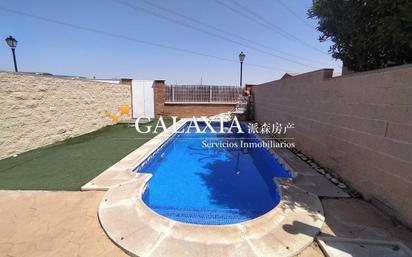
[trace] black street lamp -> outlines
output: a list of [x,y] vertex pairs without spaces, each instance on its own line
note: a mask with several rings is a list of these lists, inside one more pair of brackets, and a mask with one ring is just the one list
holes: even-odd
[[18,71],[16,60],[15,49],[17,45],[17,40],[11,36],[10,36],[5,39],[9,47],[11,48],[13,56],[15,72],[19,72]]
[[242,51],[239,55],[240,65],[240,87],[242,87],[242,80],[243,66],[243,62],[245,58],[245,55]]

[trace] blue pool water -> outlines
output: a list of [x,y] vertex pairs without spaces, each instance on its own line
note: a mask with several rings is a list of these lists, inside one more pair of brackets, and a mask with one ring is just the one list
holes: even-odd
[[[204,133],[206,134],[190,133],[176,134],[143,163],[134,170],[138,172],[149,173],[153,174],[143,195],[143,201],[157,213],[176,221],[198,224],[207,224],[216,225],[237,223],[258,217],[275,207],[281,201],[273,180],[274,177],[288,177],[289,175],[266,148],[256,148],[240,147],[240,142],[259,142],[255,135],[247,133],[247,129],[242,123],[244,134]],[[233,147],[218,147],[206,148],[204,144],[217,143],[231,143]],[[213,126],[219,127],[218,123]],[[187,123],[183,128],[187,128]]]

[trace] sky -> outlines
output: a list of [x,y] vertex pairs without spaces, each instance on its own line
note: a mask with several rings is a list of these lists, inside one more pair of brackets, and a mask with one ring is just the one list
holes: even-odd
[[[40,0],[0,0],[0,38],[5,38],[11,35],[18,40],[16,52],[19,71],[36,72],[46,72],[54,74],[104,78],[131,77],[135,79],[165,79],[167,84],[200,84],[238,85],[240,69],[238,55],[242,50],[246,55],[243,67],[243,82],[253,84],[262,83],[278,79],[286,72],[302,73],[323,68],[334,68],[336,73],[340,73],[341,62],[333,59],[328,52],[331,42],[319,42],[320,32],[316,30],[317,20],[307,19],[307,11],[311,4],[312,0],[176,0],[74,0],[70,1]],[[11,50],[3,39],[0,43],[0,70],[13,71]]]

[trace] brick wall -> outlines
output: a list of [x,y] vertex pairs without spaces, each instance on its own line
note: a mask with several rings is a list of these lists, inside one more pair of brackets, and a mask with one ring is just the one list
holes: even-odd
[[165,102],[165,80],[156,80],[154,85],[155,95],[155,112],[156,116],[177,116],[180,118],[187,118],[205,116],[210,116],[229,111],[233,110],[236,104],[218,104],[214,103],[208,104],[209,103],[203,104],[194,103],[196,104],[168,103]]
[[84,80],[59,79],[54,77],[30,75],[16,73],[0,72],[0,159],[43,146],[68,138],[91,132],[112,123],[110,118],[103,116],[106,111],[116,114],[120,105],[126,104],[130,106],[130,85],[114,84]]
[[369,72],[357,73],[331,79],[332,70],[322,70],[304,74],[284,80],[280,80],[258,85],[253,87],[255,118],[258,122],[280,122],[291,121],[295,123],[295,127],[287,136],[294,137],[298,149],[311,156],[325,166],[333,170],[368,199],[388,209],[395,215],[412,227],[412,207],[410,199],[412,192],[412,64]]

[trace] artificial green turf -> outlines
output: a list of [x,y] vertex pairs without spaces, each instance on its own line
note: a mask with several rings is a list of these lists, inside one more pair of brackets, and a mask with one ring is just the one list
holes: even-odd
[[[0,160],[0,189],[21,190],[70,190],[68,191],[80,190],[81,186],[88,182],[109,167],[143,144],[156,135],[151,133],[145,134],[139,134],[134,127],[130,127],[124,123],[103,128],[97,131],[63,141],[44,147],[23,153],[16,157],[12,157]],[[171,120],[164,120],[167,126],[171,125]],[[156,121],[152,121],[149,125],[155,125]]]

